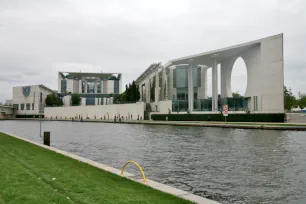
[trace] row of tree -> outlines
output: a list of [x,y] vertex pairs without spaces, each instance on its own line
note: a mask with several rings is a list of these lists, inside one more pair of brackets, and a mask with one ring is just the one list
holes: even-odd
[[304,93],[298,92],[298,96],[296,97],[292,92],[291,88],[286,88],[288,87],[284,86],[284,105],[286,110],[290,110],[299,106],[301,108],[305,108],[306,106],[306,94]]
[[114,95],[114,103],[130,103],[139,101],[140,97],[139,87],[136,84],[134,80],[132,83],[133,84],[126,84],[126,89],[122,94]]
[[[47,95],[47,96],[45,100],[45,102],[47,106],[62,106],[63,104],[63,103],[62,99],[58,97],[55,93],[54,93]],[[81,104],[81,98],[79,94],[71,94],[71,105],[73,106],[77,106]]]

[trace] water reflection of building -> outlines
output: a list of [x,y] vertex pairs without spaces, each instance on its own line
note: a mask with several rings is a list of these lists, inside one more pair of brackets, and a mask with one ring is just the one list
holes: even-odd
[[[223,104],[228,104],[230,111],[243,111],[275,113],[280,113],[284,112],[283,91],[284,80],[283,59],[283,35],[279,34],[274,36],[226,48],[171,60],[165,64],[153,64],[138,77],[136,81],[141,95],[141,101],[148,103],[154,103],[159,109],[163,109],[163,101],[170,101],[168,108],[174,112],[221,111]],[[245,95],[241,97],[233,98],[231,88],[231,73],[235,62],[240,56],[246,64],[248,81]],[[207,97],[207,70],[212,68],[212,97]],[[220,67],[221,83],[221,94],[218,94],[218,66]]]
[[101,105],[112,104],[113,98],[112,94],[117,94],[121,93],[121,85],[122,81],[121,78],[121,74],[109,73],[94,73],[72,72],[58,72],[58,91],[64,98],[64,104],[70,104],[70,95],[74,93],[78,93],[82,98],[82,105]]

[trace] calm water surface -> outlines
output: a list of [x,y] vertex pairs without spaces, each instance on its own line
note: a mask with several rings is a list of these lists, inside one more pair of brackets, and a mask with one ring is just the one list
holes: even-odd
[[[192,127],[164,126],[119,124],[93,123],[64,122],[43,122],[43,130],[51,132],[51,146],[86,157],[95,161],[112,166],[120,169],[127,160],[132,159],[138,162],[143,168],[148,178],[218,201],[222,203],[280,203],[285,204],[306,203],[306,132],[231,129]],[[43,142],[39,137],[39,122],[33,121],[0,121],[0,130],[39,142]],[[127,167],[127,171],[140,175],[133,165]]]

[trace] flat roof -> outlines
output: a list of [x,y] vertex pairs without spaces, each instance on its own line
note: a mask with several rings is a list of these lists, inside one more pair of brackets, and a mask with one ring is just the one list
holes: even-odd
[[56,93],[55,91],[49,88],[44,85],[40,84],[36,85],[31,85],[17,86],[16,86],[12,88],[24,87],[28,87],[39,86],[41,88],[48,90],[48,91]]
[[68,72],[62,71],[58,73],[61,74],[68,74],[73,77],[79,78],[84,77],[89,77],[106,78],[111,77],[117,75],[120,77],[121,77],[121,73],[98,73],[82,72]]
[[[232,57],[240,54],[249,49],[260,45],[263,41],[268,40],[275,38],[274,39],[281,37],[283,37],[283,33],[279,34],[260,39],[227,47],[223,48],[192,55],[174,59],[169,61],[161,67],[166,68],[173,65],[186,64],[190,64],[189,60],[193,59],[193,63],[198,64],[202,64],[207,66],[210,67],[212,66],[212,61],[211,59],[214,54],[218,54],[217,59],[218,57],[218,61],[222,61],[230,57]],[[154,71],[155,67],[153,69],[149,69],[150,67],[144,71],[137,79],[136,82],[138,82]]]

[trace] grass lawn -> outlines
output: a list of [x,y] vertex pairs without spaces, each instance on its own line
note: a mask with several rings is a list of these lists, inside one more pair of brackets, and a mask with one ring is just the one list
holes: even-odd
[[113,203],[150,203],[154,204],[163,203],[193,203],[168,194],[160,192],[138,183],[116,175],[107,172],[48,150],[9,136],[4,134],[0,133],[0,204],[5,203],[5,204],[14,203],[18,204],[67,203]]

